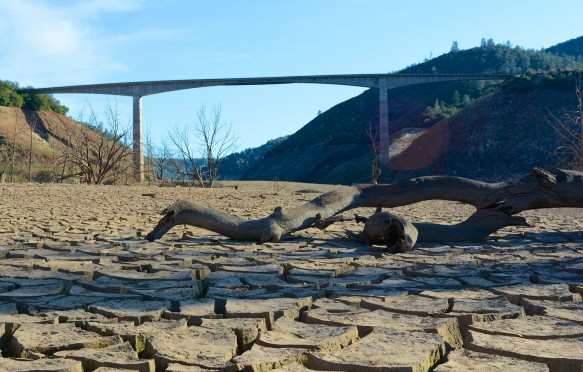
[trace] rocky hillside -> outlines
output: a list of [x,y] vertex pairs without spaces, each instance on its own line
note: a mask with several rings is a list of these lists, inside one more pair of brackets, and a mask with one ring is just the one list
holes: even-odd
[[[431,129],[414,141],[410,147],[393,160],[392,169],[384,172],[380,181],[387,182],[413,175],[446,174],[493,179],[503,178],[527,171],[533,166],[551,165],[556,162],[541,149],[552,150],[558,142],[547,122],[547,108],[556,113],[574,107],[574,84],[566,80],[555,86],[548,81],[555,79],[550,75],[541,73],[542,84],[523,84],[525,79],[535,81],[540,78],[525,77],[507,84],[514,89],[505,89],[487,82],[457,82],[426,84],[397,88],[389,91],[389,110],[390,132],[396,133],[406,128],[418,128]],[[370,177],[370,165],[373,157],[369,139],[366,135],[368,125],[378,125],[378,94],[376,90],[368,90],[360,95],[344,102],[321,114],[267,154],[263,160],[245,174],[244,179],[274,179],[294,181],[349,184],[368,181]],[[503,45],[486,44],[480,47],[462,51],[454,51],[405,69],[399,73],[523,73],[529,71],[548,71],[583,67],[583,57],[545,51],[536,51]],[[571,44],[567,50],[577,50]]]
[[552,154],[560,145],[558,137],[549,123],[551,116],[562,117],[565,108],[577,108],[573,79],[563,78],[572,84],[550,86],[544,83],[544,74],[533,75],[534,81],[531,86],[516,89],[521,83],[519,79],[505,83],[502,88],[475,101],[472,105],[449,118],[438,122],[416,139],[397,157],[391,161],[390,168],[384,176],[389,179],[397,179],[425,175],[439,174],[456,175],[478,179],[495,181],[522,174],[536,166],[554,166],[559,161]]

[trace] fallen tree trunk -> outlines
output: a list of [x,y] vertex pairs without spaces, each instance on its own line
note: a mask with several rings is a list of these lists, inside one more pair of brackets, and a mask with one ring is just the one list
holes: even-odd
[[418,231],[417,242],[462,241],[479,241],[504,226],[528,225],[524,217],[514,216],[524,210],[560,207],[583,207],[583,173],[556,169],[552,171],[535,168],[531,173],[514,182],[488,183],[458,177],[442,176],[421,177],[387,185],[358,185],[346,187],[324,194],[301,206],[288,209],[278,207],[269,216],[256,220],[246,220],[185,201],[178,201],[161,212],[164,216],[146,238],[151,241],[158,239],[176,225],[187,224],[206,229],[237,240],[260,241],[278,241],[281,237],[293,232],[334,221],[333,216],[351,209],[362,207],[392,208],[427,200],[446,200],[462,202],[476,206],[476,212],[465,221],[454,225],[419,223],[414,224]]

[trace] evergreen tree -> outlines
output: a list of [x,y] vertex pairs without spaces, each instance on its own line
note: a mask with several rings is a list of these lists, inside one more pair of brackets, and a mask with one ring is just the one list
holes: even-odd
[[460,93],[456,90],[454,90],[452,97],[452,102],[454,106],[459,106],[461,102]]

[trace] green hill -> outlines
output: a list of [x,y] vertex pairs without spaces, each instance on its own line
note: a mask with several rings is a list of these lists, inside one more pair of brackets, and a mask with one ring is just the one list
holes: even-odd
[[580,62],[583,57],[583,36],[577,38],[566,41],[558,44],[545,50],[546,52],[558,55],[565,56],[571,56],[575,58]]

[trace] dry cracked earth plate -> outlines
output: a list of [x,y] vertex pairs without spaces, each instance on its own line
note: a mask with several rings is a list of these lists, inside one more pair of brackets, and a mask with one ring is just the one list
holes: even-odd
[[[582,213],[556,211],[552,213],[528,212],[537,223],[529,232],[509,227],[482,244],[424,245],[407,254],[385,254],[381,247],[368,248],[346,238],[344,230],[358,231],[361,227],[347,222],[323,231],[310,229],[280,243],[256,244],[237,242],[197,229],[178,229],[154,244],[139,238],[153,226],[157,217],[151,213],[177,198],[202,198],[210,205],[231,213],[256,217],[276,204],[293,205],[304,201],[305,195],[292,190],[273,192],[257,189],[178,190],[159,188],[155,198],[141,196],[152,188],[15,185],[0,187],[6,211],[0,218],[0,371],[119,371],[274,370],[289,371],[330,370],[357,371],[403,370],[470,371],[581,371],[583,364],[583,256]],[[427,219],[430,211],[443,210],[449,214],[466,213],[457,205],[429,202],[400,211],[408,218]],[[71,206],[80,191],[90,196]],[[31,194],[41,195],[42,205],[29,199]]]

